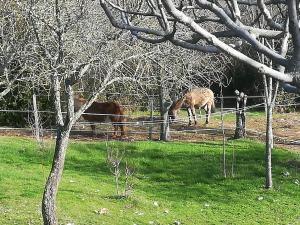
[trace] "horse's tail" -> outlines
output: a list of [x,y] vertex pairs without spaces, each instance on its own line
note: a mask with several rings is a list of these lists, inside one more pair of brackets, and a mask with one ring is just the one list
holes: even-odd
[[216,111],[214,98],[212,98],[211,105],[211,112],[214,113]]

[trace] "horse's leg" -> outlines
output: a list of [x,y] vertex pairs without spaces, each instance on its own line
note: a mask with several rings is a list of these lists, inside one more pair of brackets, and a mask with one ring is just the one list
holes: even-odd
[[211,104],[207,103],[206,107],[205,105],[206,117],[206,124],[210,123],[209,122],[211,111]]
[[191,110],[191,109],[189,106],[187,110],[188,111],[189,123],[188,125],[191,126],[192,122],[191,113],[192,115]]
[[192,107],[191,108],[191,109],[194,120],[195,126],[197,123],[197,121],[195,107],[194,106]]
[[121,136],[124,136],[125,134],[125,128],[123,124],[119,126],[121,131]]
[[201,107],[197,108],[199,109],[199,120],[200,120],[202,116],[201,113]]
[[114,127],[114,131],[113,136],[116,137],[117,135],[118,127],[119,126],[114,124],[113,127]]

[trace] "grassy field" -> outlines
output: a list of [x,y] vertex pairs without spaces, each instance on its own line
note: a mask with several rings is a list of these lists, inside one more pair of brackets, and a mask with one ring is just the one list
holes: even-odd
[[[135,185],[132,192],[128,198],[117,198],[114,179],[106,162],[106,151],[105,142],[94,142],[72,141],[68,150],[64,173],[58,195],[58,210],[59,220],[61,224],[71,223],[76,225],[99,224],[121,225],[125,224],[173,224],[176,220],[183,224],[300,224],[300,187],[297,183],[300,179],[300,156],[282,149],[275,149],[273,153],[273,164],[274,190],[263,189],[264,179],[264,145],[247,140],[233,140],[228,142],[226,146],[227,156],[227,179],[223,178],[221,156],[222,148],[221,143],[217,142],[186,143],[182,142],[171,142],[167,143],[143,141],[139,142],[108,142],[109,146],[114,149],[126,150],[122,163],[126,160],[136,170],[130,181]],[[40,151],[32,139],[8,137],[0,137],[0,224],[42,224],[40,206],[44,183],[49,171],[52,155],[53,143],[48,140],[46,149]],[[103,214],[96,213],[104,208],[108,210]],[[289,176],[284,176],[282,172],[289,172]],[[120,186],[123,187],[123,179]]]

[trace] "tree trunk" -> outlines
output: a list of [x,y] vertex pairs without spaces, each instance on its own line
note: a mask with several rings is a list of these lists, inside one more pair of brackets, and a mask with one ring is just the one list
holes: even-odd
[[236,126],[234,138],[236,139],[243,138],[243,133],[244,133],[242,128],[243,128],[241,113],[237,111],[236,114]]
[[56,212],[56,198],[58,187],[62,174],[64,166],[65,157],[69,139],[70,129],[66,129],[59,127],[57,131],[56,143],[54,156],[50,173],[45,186],[42,203],[42,213],[43,217],[44,225],[57,225],[58,223]]
[[[294,93],[296,93],[300,94],[300,49],[298,48],[296,48],[292,59],[291,59],[289,64],[286,68],[286,72],[291,73],[293,76],[292,88]],[[298,41],[300,45],[300,40],[298,40]],[[298,22],[297,24],[294,24],[297,26]],[[298,29],[299,31],[299,28]],[[300,36],[299,37],[300,39]]]
[[243,92],[239,92],[237,89],[235,92],[236,96],[236,126],[234,138],[237,139],[246,137],[245,136],[245,109],[247,98],[247,97]]
[[161,116],[163,119],[163,123],[162,121],[161,125],[160,140],[166,141],[170,140],[170,136],[169,121],[168,111],[170,104],[166,102],[165,101],[161,108]]
[[266,181],[265,186],[267,189],[272,188],[273,184],[272,179],[272,163],[271,158],[272,154],[273,142],[272,121],[272,106],[268,104],[266,107],[267,107],[267,111],[266,109],[267,115],[266,134],[266,146],[265,161],[266,167],[265,165],[266,173]]
[[160,89],[160,96],[159,94],[160,102],[160,115],[162,119],[160,130],[160,140],[166,141],[170,140],[169,127],[169,120],[168,111],[171,104],[165,101],[164,98],[164,94],[161,86]]
[[[158,79],[159,91],[159,97],[160,111],[160,115],[162,120],[160,128],[160,140],[167,141],[170,139],[169,128],[169,123],[168,110],[171,104],[167,102],[166,101],[166,91],[163,85],[163,79],[159,75]],[[164,73],[161,69],[161,76],[163,76]]]
[[272,78],[269,77],[267,81],[266,76],[264,76],[264,82],[265,98],[265,102],[266,124],[266,137],[265,168],[266,171],[265,176],[265,188],[269,189],[272,188],[273,184],[272,179],[272,152],[274,140],[273,139],[273,126],[272,128],[273,117],[272,115],[275,104],[279,83],[277,80],[274,91],[273,90],[273,83]]

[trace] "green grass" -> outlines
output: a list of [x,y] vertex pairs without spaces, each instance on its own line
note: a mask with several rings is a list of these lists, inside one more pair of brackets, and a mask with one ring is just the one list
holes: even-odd
[[[223,179],[221,157],[222,145],[218,142],[185,143],[181,142],[112,142],[108,143],[115,148],[126,149],[126,158],[135,169],[135,173],[132,179],[134,186],[133,193],[127,198],[116,198],[113,177],[106,163],[106,151],[104,142],[94,142],[72,141],[68,150],[64,172],[58,195],[58,214],[60,223],[88,224],[149,224],[150,220],[157,224],[171,224],[176,220],[184,224],[300,224],[300,186],[293,183],[296,179],[300,180],[300,156],[282,149],[274,149],[273,154],[273,169],[274,187],[271,191],[263,189],[264,179],[264,145],[247,140],[235,140],[227,142],[227,167],[228,177]],[[45,150],[38,150],[34,141],[30,139],[7,137],[0,137],[0,224],[42,224],[40,208],[43,187],[49,171],[52,155],[53,143],[47,142],[48,146]],[[98,214],[94,211],[106,207],[110,213],[103,215]],[[235,154],[234,169],[234,178],[231,175],[233,149]],[[281,174],[286,170],[291,174],[286,177]],[[154,205],[155,200],[159,206]],[[263,197],[262,201],[257,199]]]

